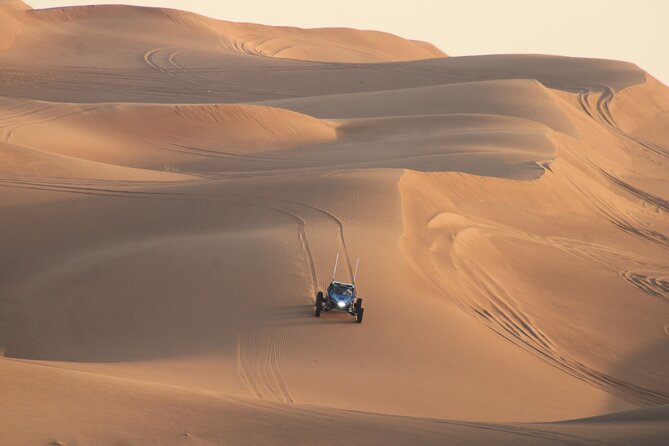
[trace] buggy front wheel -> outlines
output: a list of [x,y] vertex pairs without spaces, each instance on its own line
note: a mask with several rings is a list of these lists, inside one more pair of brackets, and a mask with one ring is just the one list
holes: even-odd
[[321,312],[323,307],[324,297],[323,299],[323,294],[320,290],[317,294],[316,299],[315,317],[320,317]]
[[360,307],[359,306],[356,310],[355,315],[355,322],[359,324],[360,323],[362,323],[364,311],[364,308]]

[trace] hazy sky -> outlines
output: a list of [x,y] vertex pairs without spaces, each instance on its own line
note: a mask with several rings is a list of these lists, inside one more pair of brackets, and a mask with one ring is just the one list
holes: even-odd
[[121,3],[182,9],[225,20],[306,27],[339,26],[387,31],[404,37],[432,42],[451,56],[463,55],[505,53],[534,53],[607,58],[630,61],[636,63],[669,86],[669,27],[665,24],[669,16],[669,0],[502,0],[410,0],[406,1],[388,0],[147,0],[109,1],[83,0],[26,0],[34,8],[81,4],[106,3]]

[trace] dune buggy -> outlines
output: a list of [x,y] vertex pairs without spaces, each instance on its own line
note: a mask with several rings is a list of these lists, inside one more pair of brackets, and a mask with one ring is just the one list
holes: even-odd
[[354,319],[356,323],[361,323],[363,319],[364,309],[362,306],[362,299],[356,295],[355,278],[357,274],[358,262],[356,262],[356,269],[353,278],[353,283],[350,284],[337,281],[334,278],[336,274],[338,259],[338,254],[335,263],[335,267],[332,280],[325,293],[319,290],[316,296],[315,313],[315,317],[320,317],[321,313],[333,310],[344,311],[348,312]]

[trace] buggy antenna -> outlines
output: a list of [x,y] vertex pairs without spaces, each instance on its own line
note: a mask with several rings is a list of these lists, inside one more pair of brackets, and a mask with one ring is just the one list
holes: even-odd
[[334,269],[333,273],[333,277],[332,281],[336,280],[335,279],[337,267],[339,255],[339,253],[337,253]]
[[355,270],[353,277],[353,284],[355,284],[356,279],[358,270],[359,262],[359,256],[356,261],[356,265]]

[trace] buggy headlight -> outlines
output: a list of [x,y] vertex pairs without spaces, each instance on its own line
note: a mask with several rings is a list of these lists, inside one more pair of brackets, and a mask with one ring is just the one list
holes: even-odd
[[346,302],[342,300],[341,300],[337,302],[337,304],[340,308],[344,308],[346,306]]

